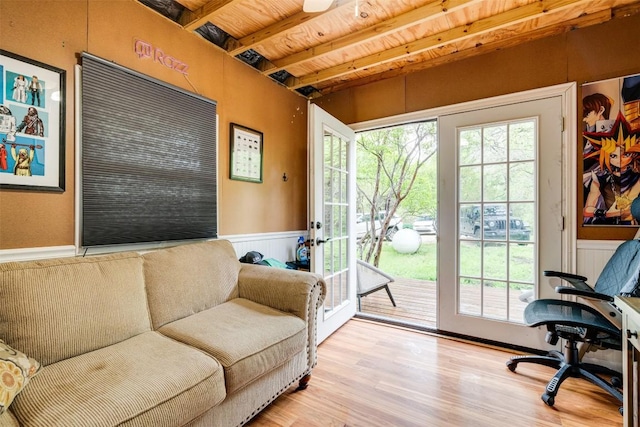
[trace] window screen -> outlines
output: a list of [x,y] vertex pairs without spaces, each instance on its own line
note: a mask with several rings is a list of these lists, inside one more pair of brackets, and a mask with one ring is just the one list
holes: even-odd
[[81,151],[81,243],[83,247],[210,238],[217,238],[216,102],[176,88],[88,54],[82,54]]

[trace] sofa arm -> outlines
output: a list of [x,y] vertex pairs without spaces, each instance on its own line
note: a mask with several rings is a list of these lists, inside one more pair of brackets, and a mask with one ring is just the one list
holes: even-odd
[[8,409],[1,415],[0,416],[0,427],[19,427],[20,425],[19,423],[13,414],[12,414],[10,409]]
[[326,295],[326,284],[320,275],[302,271],[285,269],[249,264],[242,264],[238,279],[239,296],[264,305],[298,316],[307,323],[308,343],[309,369],[315,366],[317,361],[317,316]]

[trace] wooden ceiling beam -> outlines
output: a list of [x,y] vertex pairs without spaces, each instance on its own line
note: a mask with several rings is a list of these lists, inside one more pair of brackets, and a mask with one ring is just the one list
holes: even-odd
[[361,70],[404,58],[475,36],[499,29],[518,23],[534,19],[548,14],[552,12],[558,12],[571,7],[575,9],[575,5],[594,3],[589,0],[542,0],[537,2],[528,4],[508,11],[442,32],[393,48],[367,56],[300,77],[293,78],[286,85],[291,89],[313,85]]
[[[315,19],[320,18],[325,14],[335,9],[342,8],[352,7],[356,0],[350,0],[343,3],[335,2],[324,12],[316,13],[311,13],[301,12],[293,15],[283,20],[279,21],[252,34],[246,36],[238,40],[241,46],[229,51],[233,57],[260,44],[273,38],[286,31],[309,22]],[[268,74],[278,71],[274,70]]]
[[242,0],[211,0],[198,9],[194,11],[187,9],[184,10],[180,18],[179,23],[185,29],[189,31],[193,31],[210,21],[213,22],[216,16],[226,7],[231,6],[235,3],[239,4]]
[[413,73],[462,60],[494,51],[505,49],[536,40],[559,35],[573,30],[603,23],[612,19],[612,14],[608,9],[565,21],[561,25],[542,27],[530,32],[506,39],[471,47],[429,60],[411,64],[361,78],[345,81],[326,82],[324,86],[320,85],[316,97],[358,86]]
[[632,16],[640,13],[640,3],[634,3],[626,5],[612,8],[612,18],[623,18]]
[[272,61],[274,68],[266,70],[266,75],[305,62],[310,61],[336,51],[369,41],[374,40],[429,20],[448,12],[453,12],[464,7],[482,0],[436,0],[426,5],[374,25],[344,36],[301,51],[281,59]]

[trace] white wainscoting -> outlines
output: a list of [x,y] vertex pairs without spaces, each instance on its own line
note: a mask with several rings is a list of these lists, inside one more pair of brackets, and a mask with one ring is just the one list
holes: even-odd
[[307,239],[307,231],[299,231],[295,232],[275,233],[250,234],[244,235],[233,235],[219,236],[219,238],[229,240],[233,245],[239,258],[251,251],[258,251],[266,258],[273,258],[283,262],[294,261],[296,257],[297,242],[299,237],[302,236]]
[[[297,240],[301,236],[308,238],[307,231],[291,231],[293,232],[270,233],[235,235],[219,236],[219,239],[225,239],[231,242],[239,258],[250,251],[258,251],[266,258],[273,258],[283,262],[292,261],[296,259]],[[65,246],[12,249],[0,250],[0,262],[22,261],[79,256],[84,255],[74,245]],[[107,253],[130,250],[142,252],[188,242],[173,243],[165,242],[154,246],[134,245],[126,245],[118,247],[110,247],[97,249],[91,248],[86,255],[97,255]]]
[[605,265],[617,248],[624,241],[582,240],[578,240],[577,245],[577,257],[576,261],[577,269],[577,274],[587,277],[592,281],[589,283],[593,285],[602,271]]
[[[590,279],[586,282],[593,287],[605,265],[617,248],[623,241],[582,240],[581,240],[577,241],[577,257],[576,261],[577,267],[577,273]],[[585,361],[589,361],[593,363],[604,365],[616,370],[621,371],[622,367],[622,356],[621,352],[608,350],[592,352],[585,355]]]

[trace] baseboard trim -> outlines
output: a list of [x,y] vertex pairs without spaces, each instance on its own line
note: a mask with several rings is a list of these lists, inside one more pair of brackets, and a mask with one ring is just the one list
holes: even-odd
[[218,238],[228,240],[234,243],[249,242],[259,240],[266,240],[289,239],[293,237],[305,236],[309,233],[305,230],[303,231],[296,231],[280,232],[264,233],[248,234],[226,235],[219,235]]
[[72,257],[76,255],[76,248],[72,245],[67,245],[65,246],[58,246],[34,248],[8,249],[0,250],[0,262],[23,261],[53,258],[68,257]]

